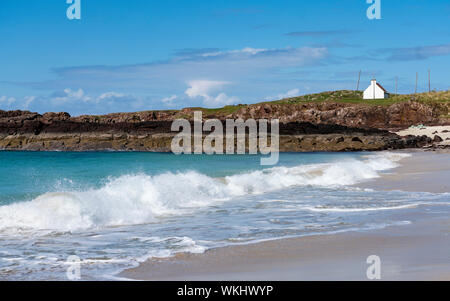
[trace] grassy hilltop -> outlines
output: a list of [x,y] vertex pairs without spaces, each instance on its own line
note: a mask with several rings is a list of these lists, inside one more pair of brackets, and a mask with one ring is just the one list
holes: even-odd
[[[250,105],[249,106],[264,104],[289,104],[312,103],[332,102],[336,103],[361,104],[361,105],[386,106],[401,102],[406,102],[411,100],[424,103],[435,103],[450,104],[450,90],[437,92],[412,94],[391,94],[390,99],[363,100],[363,91],[345,90],[340,90],[338,91],[334,91],[324,92],[283,99],[274,101],[268,101]],[[193,109],[200,110],[208,114],[230,114],[236,112],[241,108],[248,105],[230,105],[220,108],[209,109],[203,108],[190,108]]]

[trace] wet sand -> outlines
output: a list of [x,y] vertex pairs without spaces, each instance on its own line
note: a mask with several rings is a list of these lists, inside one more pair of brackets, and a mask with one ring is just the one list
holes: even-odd
[[[203,254],[179,254],[173,258],[149,260],[138,267],[124,271],[118,276],[138,280],[324,280],[368,280],[366,272],[369,265],[366,261],[370,255],[378,255],[381,260],[381,280],[450,280],[450,217],[437,216],[433,218],[417,212],[406,216],[399,216],[405,220],[413,220],[412,224],[400,226],[393,226],[378,230],[362,231],[328,235],[318,235],[269,241],[247,245],[232,246],[210,250]],[[449,192],[450,153],[416,152],[413,156],[402,161],[402,166],[377,179],[357,186],[381,190],[403,190],[410,191]]]
[[393,170],[389,170],[379,178],[355,186],[369,188],[379,190],[400,190],[404,191],[442,193],[450,192],[450,150],[441,150],[439,151],[421,151],[407,152],[413,154],[413,156],[402,160],[399,167]]

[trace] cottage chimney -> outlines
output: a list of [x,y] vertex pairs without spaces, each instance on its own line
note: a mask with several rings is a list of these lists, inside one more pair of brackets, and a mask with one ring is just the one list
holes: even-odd
[[389,94],[377,81],[374,77],[371,80],[370,86],[365,90],[363,95],[363,99],[384,99],[389,98]]
[[376,99],[376,89],[377,83],[375,78],[374,77],[371,81],[371,84],[373,88],[373,99]]

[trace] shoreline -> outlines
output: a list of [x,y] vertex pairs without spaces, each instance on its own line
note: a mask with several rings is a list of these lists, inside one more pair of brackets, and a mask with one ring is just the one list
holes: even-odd
[[295,238],[282,238],[264,242],[211,249],[202,254],[180,253],[170,258],[148,260],[137,267],[126,270],[116,275],[122,279],[152,281],[313,281],[368,281],[366,274],[368,265],[366,261],[369,256],[376,255],[381,258],[381,280],[390,281],[425,281],[429,280],[450,281],[450,260],[448,260],[449,231],[450,219],[437,219],[432,221],[415,221],[414,225],[392,226],[383,229],[332,234],[314,235]]
[[[401,212],[396,214],[404,220],[412,220],[412,224],[389,226],[382,229],[371,230],[349,231],[345,233],[313,235],[294,238],[281,238],[268,241],[210,249],[202,254],[180,253],[173,257],[161,259],[151,259],[133,268],[121,272],[116,276],[127,279],[156,281],[163,280],[272,280],[367,280],[366,272],[368,265],[365,260],[371,255],[380,256],[382,263],[382,280],[450,280],[450,259],[448,253],[450,246],[450,217],[425,217],[420,211],[403,217]],[[409,151],[413,156],[402,160],[399,167],[382,174],[380,178],[355,185],[364,189],[418,191],[435,193],[450,192],[449,187],[445,180],[450,173],[450,165],[441,162],[450,162],[450,151]],[[407,177],[408,181],[404,181],[402,177]]]
[[435,150],[431,151],[421,150],[410,150],[406,153],[412,153],[411,157],[404,158],[399,162],[400,166],[386,172],[381,173],[381,177],[354,185],[356,187],[380,190],[398,190],[410,192],[418,192],[441,193],[450,192],[450,183],[444,179],[450,179],[450,167],[442,162],[450,162],[450,150]]

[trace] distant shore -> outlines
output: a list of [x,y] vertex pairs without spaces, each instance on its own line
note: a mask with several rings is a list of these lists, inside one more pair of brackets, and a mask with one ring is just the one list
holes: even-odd
[[[380,256],[382,264],[382,280],[450,280],[450,261],[448,253],[450,242],[450,219],[446,216],[426,217],[419,210],[411,215],[398,217],[404,220],[409,220],[411,224],[387,227],[383,229],[375,230],[311,236],[276,240],[246,245],[242,245],[213,249],[203,254],[179,254],[171,258],[149,260],[138,267],[124,271],[118,276],[138,280],[367,280],[366,273],[368,265],[365,260],[371,255]],[[450,192],[447,182],[450,174],[450,155],[449,151],[435,152],[420,152],[414,152],[412,157],[403,160],[400,167],[374,180],[357,186],[379,190],[427,191],[434,193]]]
[[[434,140],[434,135],[425,136],[423,131],[396,135],[396,131],[403,130],[423,123],[428,126],[450,126],[450,119],[446,117],[449,111],[447,99],[450,92],[443,92],[419,95],[404,95],[381,101],[362,100],[358,91],[335,91],[270,102],[247,105],[238,105],[215,109],[193,108],[165,111],[146,111],[130,113],[116,113],[104,115],[88,115],[73,117],[66,112],[41,114],[27,111],[0,111],[0,150],[21,151],[121,151],[170,152],[172,140],[177,133],[171,130],[172,121],[179,119],[193,121],[194,112],[201,111],[204,119],[218,119],[224,124],[228,120],[266,120],[279,119],[280,152],[332,152],[355,151],[375,151],[432,147],[441,141]],[[205,130],[204,136],[211,134]]]

